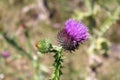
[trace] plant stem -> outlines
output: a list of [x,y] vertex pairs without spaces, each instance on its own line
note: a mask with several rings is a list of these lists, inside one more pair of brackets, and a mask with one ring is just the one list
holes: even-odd
[[27,56],[31,61],[33,59],[31,55],[27,52],[20,46],[18,44],[14,39],[10,38],[6,35],[8,33],[5,32],[2,34],[5,40],[16,49],[20,51],[22,55],[23,55]]
[[[54,56],[55,60],[53,64],[54,71],[51,79],[49,80],[60,80],[60,77],[62,74],[61,68],[64,67],[62,65],[63,59],[63,55],[62,48],[56,47],[56,49],[54,48],[55,49],[54,54],[55,52]],[[58,48],[60,49],[57,49]]]

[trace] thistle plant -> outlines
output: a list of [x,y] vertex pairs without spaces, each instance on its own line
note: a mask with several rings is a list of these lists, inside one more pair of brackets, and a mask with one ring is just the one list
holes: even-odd
[[66,50],[71,52],[76,50],[77,48],[78,50],[79,45],[88,39],[89,34],[88,31],[87,27],[81,22],[74,19],[70,19],[66,21],[63,29],[59,32],[58,31],[57,38],[58,42],[60,46],[56,46],[52,45],[49,41],[45,39],[40,41],[36,44],[36,46],[41,53],[44,54],[51,53],[51,51],[54,55],[53,71],[54,70],[52,77],[51,76],[50,80],[60,80],[60,76],[62,75],[62,70],[61,70],[63,66],[62,64],[63,62],[63,51],[65,51]]

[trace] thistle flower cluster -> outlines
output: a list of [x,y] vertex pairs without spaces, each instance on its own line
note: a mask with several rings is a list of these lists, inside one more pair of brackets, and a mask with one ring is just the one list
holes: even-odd
[[88,30],[86,26],[81,22],[74,19],[70,19],[65,22],[65,27],[59,32],[57,36],[59,44],[63,47],[63,49],[71,51],[75,51],[75,48],[76,50],[79,46],[79,44],[80,44],[87,40],[88,38],[88,34],[89,36],[88,31]]
[[61,70],[63,66],[62,67],[63,59],[63,49],[70,51],[70,52],[73,51],[78,48],[80,44],[88,39],[88,30],[87,28],[83,23],[73,19],[70,19],[65,22],[65,27],[59,32],[58,33],[57,37],[58,41],[61,46],[56,46],[52,45],[49,41],[46,40],[42,40],[37,43],[36,46],[41,53],[45,54],[50,52],[54,53],[54,60],[55,58],[53,65],[53,67],[54,71],[52,76],[50,80],[60,80],[60,76],[62,75],[62,70]]

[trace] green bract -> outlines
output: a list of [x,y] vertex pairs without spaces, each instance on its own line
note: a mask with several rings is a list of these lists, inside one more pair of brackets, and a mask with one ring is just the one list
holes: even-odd
[[40,41],[36,44],[36,46],[41,53],[46,53],[50,52],[51,46],[51,44],[48,40],[44,39]]

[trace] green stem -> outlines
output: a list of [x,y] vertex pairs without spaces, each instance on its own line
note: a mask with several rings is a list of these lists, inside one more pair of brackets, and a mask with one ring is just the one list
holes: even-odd
[[22,55],[23,55],[27,56],[31,61],[33,59],[31,55],[27,52],[20,46],[18,44],[14,39],[10,38],[7,36],[6,37],[7,32],[5,32],[2,34],[5,40],[16,49],[20,51]]
[[24,33],[26,37],[27,41],[26,43],[27,47],[27,51],[30,55],[32,51],[31,50],[31,45],[29,33],[29,29],[26,29]]
[[64,67],[62,65],[63,59],[63,55],[62,48],[57,49],[59,48],[57,47],[54,52],[56,54],[54,56],[55,60],[53,64],[54,71],[51,79],[49,80],[60,80],[60,77],[62,74],[61,68]]
[[62,71],[61,70],[63,66],[62,67],[63,57],[63,48],[61,47],[52,45],[49,41],[44,39],[44,40],[39,41],[36,46],[37,46],[38,50],[43,54],[47,54],[51,52],[54,53],[54,60],[55,58],[53,65],[53,69],[54,71],[52,77],[51,76],[50,80],[60,80],[60,76],[62,75]]

